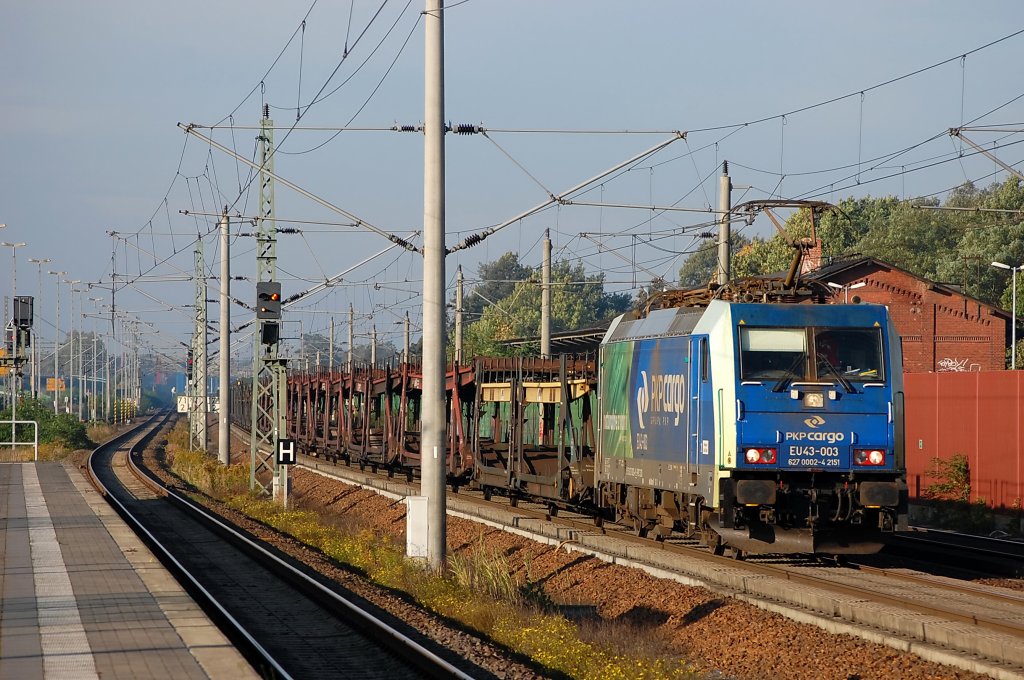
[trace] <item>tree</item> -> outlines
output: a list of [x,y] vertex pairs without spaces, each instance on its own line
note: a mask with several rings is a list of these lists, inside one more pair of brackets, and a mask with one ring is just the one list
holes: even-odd
[[532,268],[522,265],[517,254],[510,251],[491,262],[481,264],[478,269],[478,279],[481,281],[464,294],[463,303],[464,319],[474,320],[479,319],[485,308],[511,295],[517,283],[529,278],[533,272]]
[[[718,267],[718,243],[714,240],[708,240],[697,248],[684,262],[678,273],[679,285],[683,288],[697,288],[706,286],[712,280],[716,278]],[[734,255],[750,244],[750,239],[737,232],[730,232],[731,251]]]
[[[484,308],[478,321],[467,325],[464,336],[465,356],[533,353],[536,349],[524,348],[509,350],[500,341],[516,338],[539,336],[541,309],[541,289],[539,272],[532,272],[527,280],[514,284],[510,293]],[[628,309],[632,298],[626,293],[605,293],[604,288],[604,274],[587,275],[582,264],[573,265],[567,260],[552,263],[551,332],[591,327]]]

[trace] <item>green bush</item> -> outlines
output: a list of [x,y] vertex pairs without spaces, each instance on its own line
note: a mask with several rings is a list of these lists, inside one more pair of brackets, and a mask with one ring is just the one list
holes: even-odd
[[[17,420],[35,421],[38,423],[40,444],[56,444],[69,449],[93,448],[95,444],[88,437],[85,424],[81,422],[73,415],[65,413],[56,414],[37,399],[24,398],[19,401],[16,413]],[[31,426],[18,425],[16,432],[18,440],[25,441],[32,436]],[[9,425],[0,425],[0,441],[11,441],[11,429]],[[0,411],[0,419],[11,420],[11,409]]]

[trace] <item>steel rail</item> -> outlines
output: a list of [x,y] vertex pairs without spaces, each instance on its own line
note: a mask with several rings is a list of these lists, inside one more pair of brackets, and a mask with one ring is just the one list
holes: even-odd
[[239,546],[281,575],[293,586],[298,586],[317,599],[319,604],[341,612],[346,616],[358,619],[358,623],[374,631],[373,640],[392,651],[412,655],[417,659],[417,669],[437,678],[456,678],[460,680],[472,680],[473,676],[466,673],[409,637],[400,632],[264,547],[257,541],[242,534],[234,527],[176,491],[167,487],[155,480],[129,456],[130,468],[135,476],[145,477],[149,480],[147,484],[155,484],[161,489],[166,498],[182,507],[190,514],[194,515]]
[[123,441],[145,429],[150,428],[130,446],[127,457],[130,468],[134,467],[133,454],[138,445],[146,436],[155,432],[166,420],[166,416],[160,423],[154,424],[152,419],[94,450],[88,458],[88,471],[94,482],[103,489],[102,494],[118,513],[157,555],[161,562],[173,572],[179,580],[186,581],[190,592],[198,594],[203,601],[204,609],[212,608],[221,619],[229,625],[236,637],[241,637],[249,648],[250,653],[254,654],[271,668],[282,679],[293,678],[278,662],[220,602],[217,598],[204,587],[195,577],[143,524],[137,517],[101,483],[94,467],[94,459],[99,452],[111,449],[121,448]]

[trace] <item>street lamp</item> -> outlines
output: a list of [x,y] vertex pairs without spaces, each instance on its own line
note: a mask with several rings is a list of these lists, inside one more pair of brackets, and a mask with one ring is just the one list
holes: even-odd
[[864,287],[867,282],[862,281],[852,284],[844,285],[833,282],[828,282],[827,285],[833,289],[844,290],[845,294],[845,303],[849,304],[849,290]]
[[1024,264],[1015,267],[1000,262],[992,261],[991,266],[1011,271],[1012,275],[1012,317],[1011,340],[1011,370],[1015,370],[1016,350],[1016,276],[1017,272],[1024,268]]
[[60,349],[59,330],[59,288],[61,277],[67,275],[68,271],[48,271],[48,273],[56,277],[56,299],[54,365],[54,406],[55,414],[58,414],[58,406],[59,384],[60,377],[59,372],[59,353]]
[[[32,345],[33,360],[32,369],[32,384],[33,398],[39,399],[39,380],[41,372],[41,351],[37,351],[39,345],[40,337],[38,331],[36,334],[36,340]],[[38,285],[37,298],[35,302],[35,308],[41,311],[42,301],[42,265],[50,262],[50,258],[29,258],[29,262],[37,264],[38,270]]]

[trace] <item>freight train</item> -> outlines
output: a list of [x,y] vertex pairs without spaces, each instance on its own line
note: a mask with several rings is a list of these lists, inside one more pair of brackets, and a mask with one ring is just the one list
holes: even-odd
[[[522,498],[547,504],[553,514],[566,507],[591,513],[598,524],[609,519],[629,525],[636,533],[662,539],[673,533],[702,540],[717,553],[805,553],[835,555],[877,552],[888,534],[906,524],[907,496],[903,441],[903,387],[900,342],[884,305],[781,304],[747,295],[733,300],[712,299],[698,306],[651,307],[621,315],[610,324],[596,358],[561,355],[558,359],[481,357],[449,368],[447,374],[447,480],[454,489],[466,486],[508,496],[514,505]],[[288,376],[287,431],[303,453],[413,477],[420,463],[419,411],[422,399],[419,366],[403,364]],[[248,389],[239,389],[234,413],[248,414]]]

